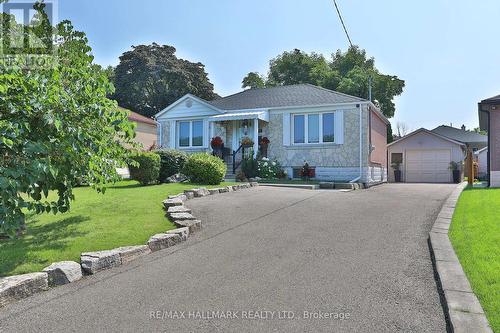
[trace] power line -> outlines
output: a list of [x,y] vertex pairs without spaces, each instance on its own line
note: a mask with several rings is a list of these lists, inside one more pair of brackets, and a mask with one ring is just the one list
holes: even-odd
[[343,20],[341,13],[337,5],[336,0],[333,0],[333,2],[335,6],[336,10],[342,25],[348,40],[351,47],[353,46],[352,42],[346,27]]

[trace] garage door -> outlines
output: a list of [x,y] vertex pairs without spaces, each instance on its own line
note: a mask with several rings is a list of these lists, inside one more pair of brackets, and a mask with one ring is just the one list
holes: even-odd
[[420,182],[443,183],[451,182],[451,173],[449,169],[449,165],[451,160],[451,150],[411,150],[406,152],[406,182]]

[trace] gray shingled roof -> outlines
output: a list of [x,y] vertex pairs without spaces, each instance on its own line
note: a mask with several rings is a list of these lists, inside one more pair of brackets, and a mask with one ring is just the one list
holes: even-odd
[[492,97],[481,101],[481,103],[487,104],[490,103],[496,103],[500,102],[500,95],[498,95],[493,97]]
[[472,143],[487,142],[488,140],[487,136],[472,131],[468,131],[444,125],[442,125],[432,130],[432,132],[436,133],[454,140],[459,141],[465,143]]
[[321,105],[328,105],[340,103],[350,103],[363,102],[367,100],[308,84],[296,84],[298,85],[281,86],[268,88],[248,89],[239,93],[208,102],[210,104],[222,110],[235,110],[292,106]]

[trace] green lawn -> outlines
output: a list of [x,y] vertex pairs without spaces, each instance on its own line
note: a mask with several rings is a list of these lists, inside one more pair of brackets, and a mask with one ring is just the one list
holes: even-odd
[[469,188],[464,191],[460,197],[453,218],[449,234],[451,241],[474,291],[483,307],[491,326],[495,332],[500,332],[500,189],[491,189]]
[[[64,260],[71,260],[79,262],[80,252],[110,249],[121,246],[145,244],[151,235],[174,228],[173,224],[166,218],[161,202],[169,195],[180,193],[184,190],[201,186],[193,184],[167,184],[147,186],[139,186],[135,181],[123,181],[109,187],[104,195],[96,193],[92,188],[84,187],[74,189],[75,199],[69,212],[55,215],[49,214],[29,216],[27,223],[27,231],[20,239],[6,240],[0,240],[0,276],[19,274],[41,270],[52,262]],[[224,183],[230,185],[235,183]]]

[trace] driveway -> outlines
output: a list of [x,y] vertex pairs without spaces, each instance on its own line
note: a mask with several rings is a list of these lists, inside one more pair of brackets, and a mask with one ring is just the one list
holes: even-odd
[[204,332],[446,332],[446,325],[437,290],[427,242],[428,232],[443,202],[456,186],[445,184],[386,184],[366,190],[349,192],[297,190],[261,187],[192,200],[187,203],[203,221],[204,229],[182,245],[155,253],[128,264],[24,300],[0,310],[0,331],[5,332],[136,331]]

